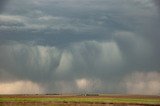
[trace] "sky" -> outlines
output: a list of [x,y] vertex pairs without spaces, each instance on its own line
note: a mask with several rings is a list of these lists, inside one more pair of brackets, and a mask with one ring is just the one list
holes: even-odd
[[102,93],[127,94],[160,95],[160,45],[159,47],[160,34],[159,30],[160,26],[160,0],[1,0],[0,3],[0,94],[30,94],[61,93]]

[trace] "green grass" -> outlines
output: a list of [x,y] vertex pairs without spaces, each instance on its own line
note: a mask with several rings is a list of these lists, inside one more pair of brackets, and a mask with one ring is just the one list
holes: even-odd
[[102,102],[105,103],[131,103],[135,104],[133,103],[140,104],[159,104],[160,106],[160,99],[153,99],[155,98],[147,99],[149,98],[144,99],[142,98],[143,99],[139,98],[141,99],[137,98],[138,99],[134,98],[112,98],[108,97],[90,98],[92,97],[82,98],[77,97],[63,98],[64,97],[58,98],[59,97],[55,98],[37,98],[39,97],[35,98],[21,98],[15,97],[17,98],[12,98],[2,97],[1,99],[0,97],[0,102],[85,102],[83,103],[87,102],[102,103]]

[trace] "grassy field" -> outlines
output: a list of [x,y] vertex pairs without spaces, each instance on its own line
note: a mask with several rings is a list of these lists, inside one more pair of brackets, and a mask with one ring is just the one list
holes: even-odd
[[[151,105],[155,105],[160,106],[160,97],[156,96],[157,97],[145,96],[110,96],[112,95],[108,96],[64,96],[60,95],[58,96],[48,95],[50,96],[44,95],[1,95],[0,98],[0,106],[8,106],[6,105],[14,106],[18,106],[24,104],[22,105],[29,104],[39,104],[39,106],[40,106],[40,103],[43,106],[58,106],[58,104],[65,106],[70,104],[70,106],[74,104],[76,105],[77,104],[90,104],[90,106],[94,105],[93,104],[98,106],[98,104],[104,105],[106,106],[106,104],[110,104],[110,106],[114,106],[114,104],[118,105],[118,104],[122,106],[122,105],[126,106],[131,105],[146,105],[150,106]],[[80,106],[82,105],[78,105]]]

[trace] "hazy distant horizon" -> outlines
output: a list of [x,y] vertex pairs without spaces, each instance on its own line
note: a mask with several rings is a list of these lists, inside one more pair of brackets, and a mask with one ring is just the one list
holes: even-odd
[[130,94],[153,95],[160,95],[160,45],[159,47],[160,34],[159,30],[160,26],[160,0],[1,0],[0,3],[0,94],[34,94],[65,93],[93,93]]

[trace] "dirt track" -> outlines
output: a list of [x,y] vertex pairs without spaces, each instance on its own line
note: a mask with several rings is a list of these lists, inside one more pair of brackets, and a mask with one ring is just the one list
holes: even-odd
[[141,104],[135,104],[121,103],[77,103],[79,102],[73,103],[62,102],[64,103],[60,102],[61,103],[47,102],[42,103],[36,102],[38,103],[27,102],[23,103],[25,102],[20,102],[16,103],[12,102],[1,103],[0,101],[0,106],[160,106],[158,105]]

